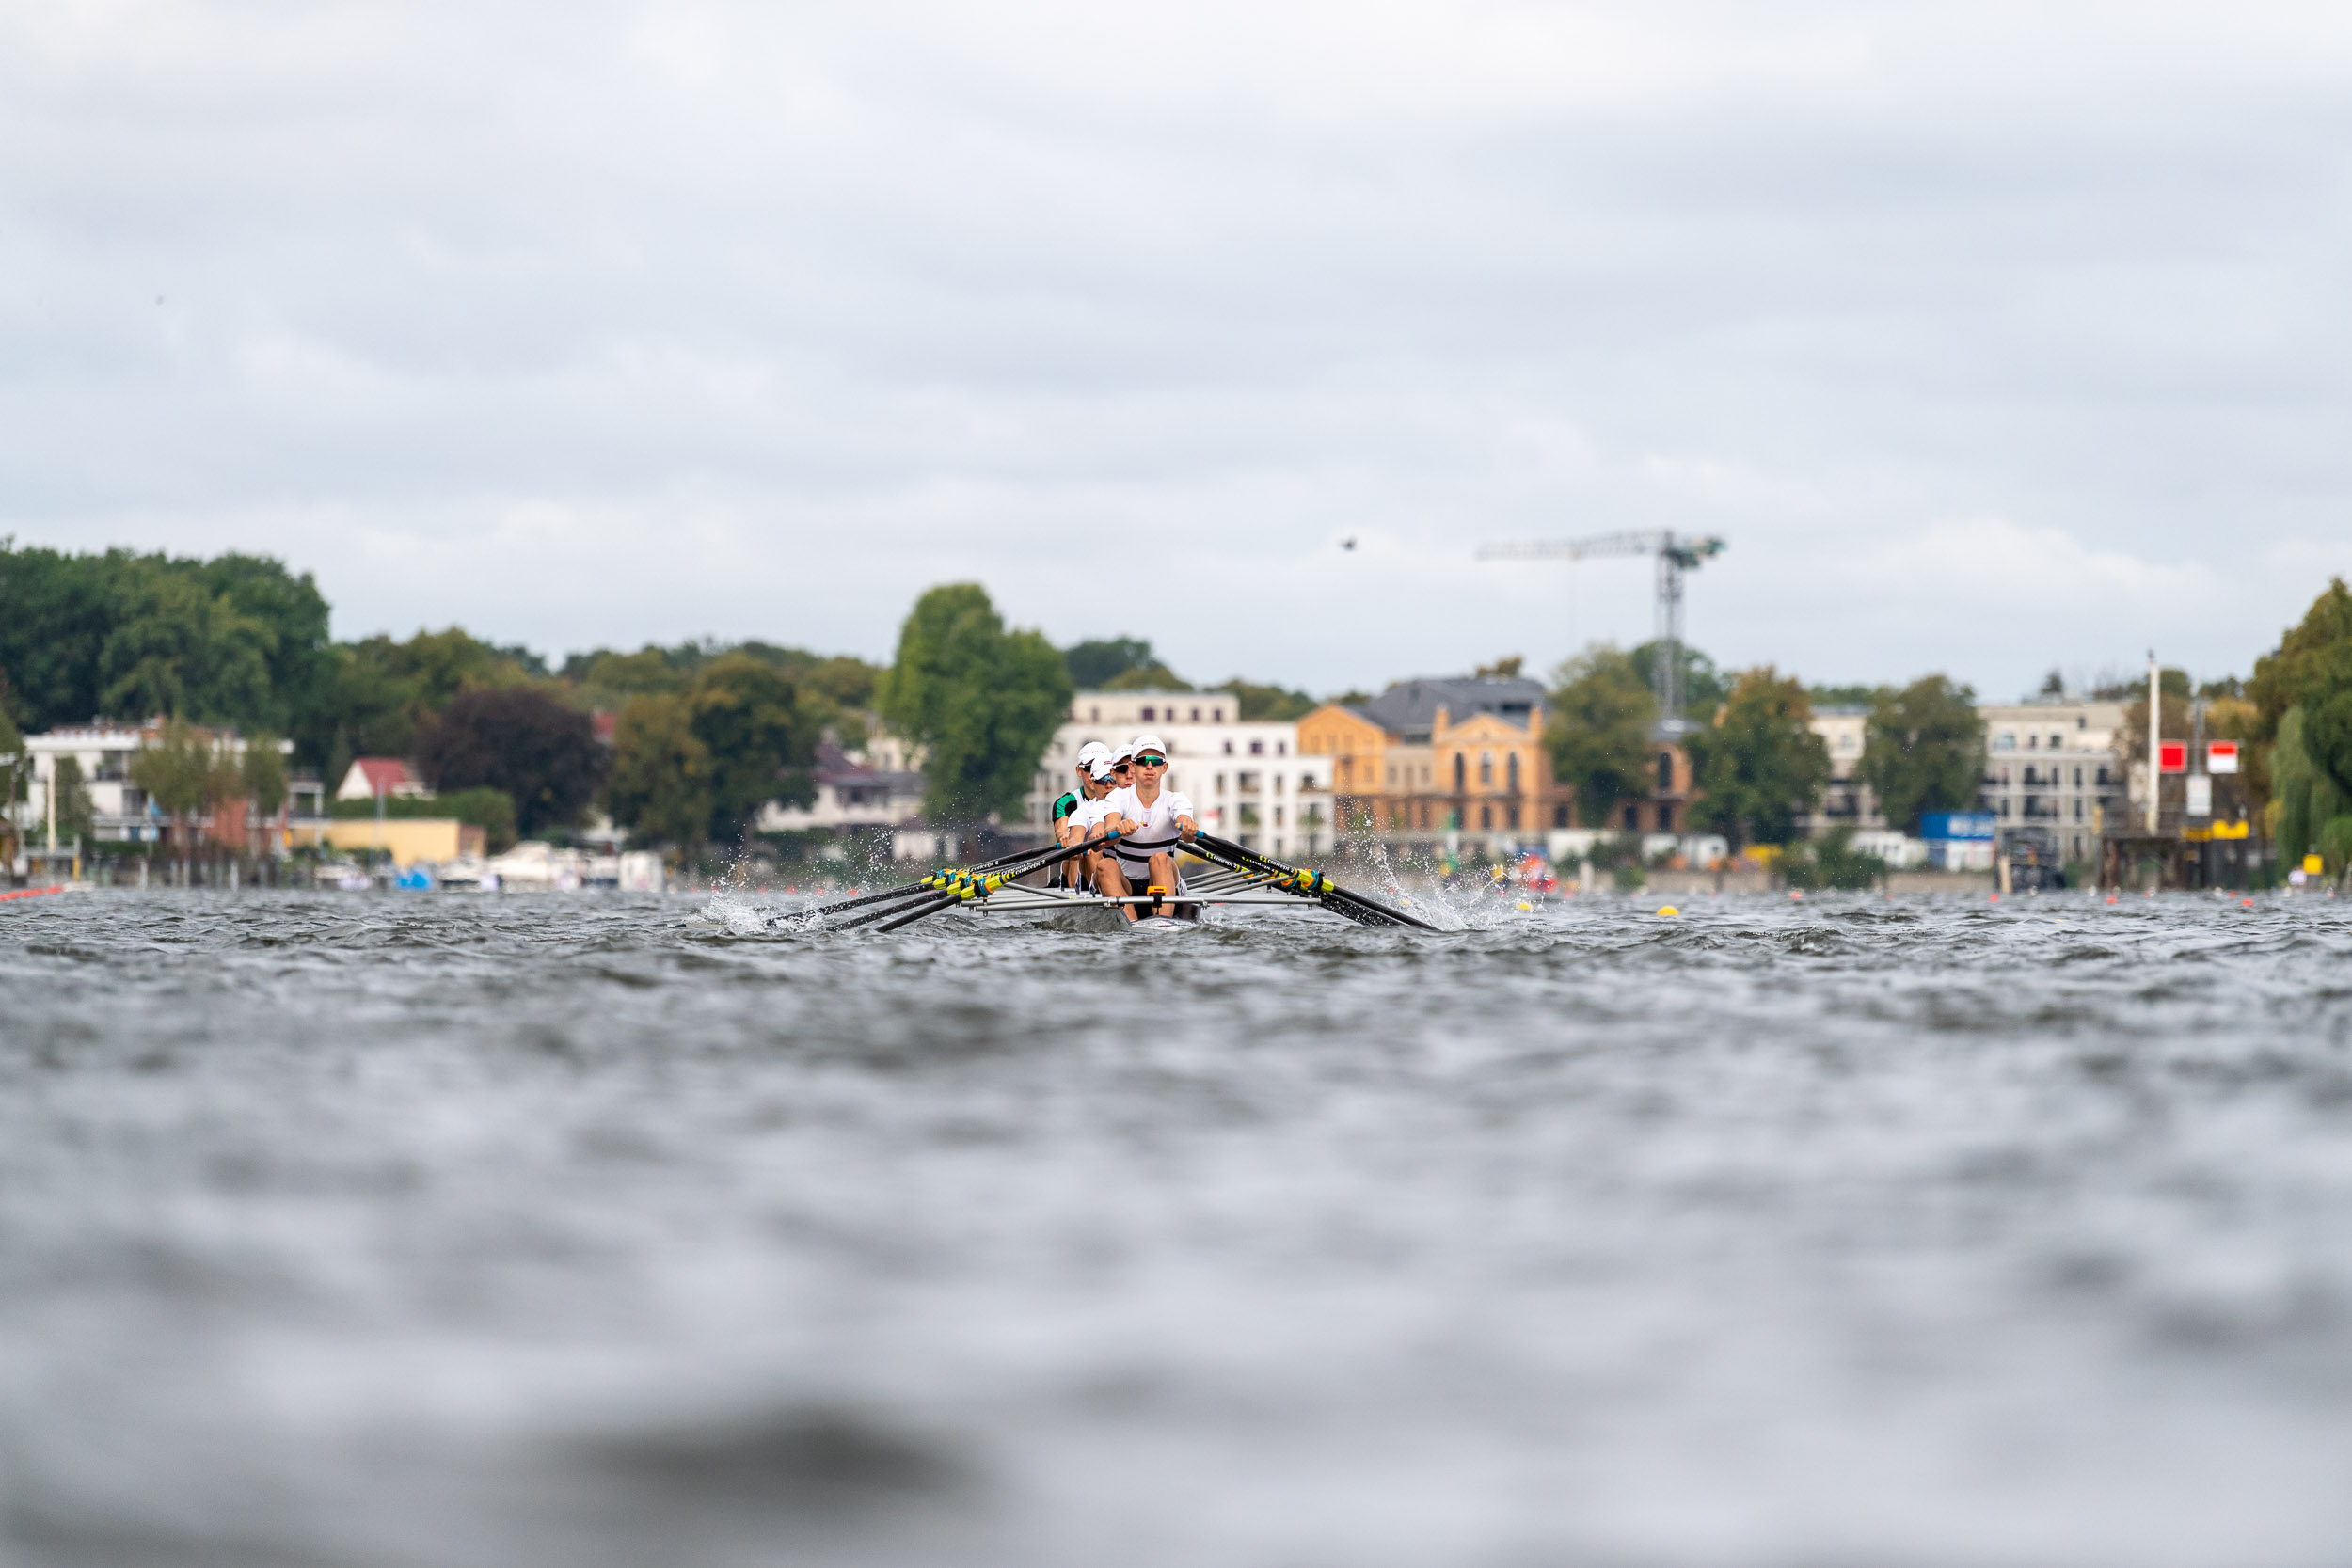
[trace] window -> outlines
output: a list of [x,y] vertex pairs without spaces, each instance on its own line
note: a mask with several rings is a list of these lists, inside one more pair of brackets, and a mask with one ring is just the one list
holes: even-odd
[[2080,823],[2084,818],[2084,801],[2078,797],[2073,800],[2073,819]]
[[1520,827],[1519,816],[1520,808],[1517,802],[1511,802],[1505,806],[1506,827],[1516,831]]
[[1996,752],[2013,751],[2015,747],[2015,737],[2013,734],[2004,731],[1994,738],[1992,749]]
[[1627,805],[1623,811],[1623,829],[1628,832],[1638,831],[1639,823],[1638,806]]
[[2048,738],[2049,749],[2058,750],[2062,746],[2062,736],[2058,734],[2051,734]]
[[1228,738],[1222,742],[1222,753],[1228,755],[1234,754],[1234,747],[1232,739]]
[[1140,717],[1143,721],[1148,722],[1153,721],[1155,718],[1155,707],[1152,705],[1143,705],[1140,710]]
[[1221,772],[1215,775],[1215,782],[1214,788],[1216,793],[1221,794],[1225,793],[1227,785],[1227,775]]
[[1454,770],[1454,792],[1458,795],[1466,791],[1466,763],[1464,753],[1456,752],[1453,757]]
[[2080,790],[2084,785],[2084,769],[2077,766],[2074,770],[2073,778],[2074,787]]
[[1214,707],[1212,711],[1212,722],[1223,722],[1222,707]]
[[1300,775],[1298,781],[1298,788],[1303,791],[1311,791],[1317,787],[1315,775],[1309,771]]
[[1263,739],[1252,739],[1249,743],[1249,755],[1263,755],[1264,744]]
[[1553,811],[1553,827],[1560,829],[1569,828],[1569,807],[1565,804],[1557,804]]
[[1274,825],[1279,828],[1283,825],[1283,808],[1278,805],[1274,810]]
[[[1520,792],[1520,763],[1518,753],[1513,752],[1507,756],[1507,789],[1510,794],[1517,795]],[[1518,824],[1514,820],[1511,825],[1515,827]],[[1516,808],[1512,809],[1516,817]]]
[[1485,829],[1491,829],[1493,825],[1493,811],[1491,805],[1482,805],[1480,809],[1480,828]]
[[1287,741],[1278,739],[1276,743],[1276,755],[1287,755]]
[[1656,770],[1658,794],[1670,794],[1674,788],[1673,755],[1672,752],[1662,752],[1658,755]]
[[2026,737],[2026,749],[2037,749],[2039,744],[2039,736],[2029,735]]
[[1089,722],[1100,722],[1101,711],[1098,705],[1089,708]]
[[1284,792],[1285,783],[1285,776],[1278,773],[1273,778],[1273,788],[1275,793],[1279,794]]
[[1190,709],[1190,721],[1196,722],[1200,721],[1201,717],[1200,707],[1195,706]]
[[1479,781],[1482,786],[1491,786],[1494,782],[1494,769],[1491,752],[1482,752],[1479,769]]

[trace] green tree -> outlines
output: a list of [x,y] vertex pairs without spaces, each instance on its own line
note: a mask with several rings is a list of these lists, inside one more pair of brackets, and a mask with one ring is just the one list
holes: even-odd
[[1977,711],[1973,689],[1934,673],[1898,690],[1880,690],[1865,725],[1865,747],[1855,771],[1877,797],[1884,818],[1916,836],[1925,812],[1971,809],[1978,798],[1984,767],[1984,725]]
[[329,778],[339,778],[356,755],[405,756],[411,752],[443,710],[462,691],[531,686],[534,677],[513,651],[498,648],[454,626],[437,632],[421,630],[402,642],[381,634],[331,649],[321,679],[326,694],[323,705],[296,733],[297,753],[324,766]]
[[2342,878],[2352,864],[2352,815],[2339,815],[2328,819],[2314,837],[2313,846],[2322,856],[2325,869],[2328,875]]
[[2280,861],[2291,864],[2315,847],[2322,828],[2338,816],[2352,812],[2352,792],[2344,791],[2333,774],[2312,756],[2307,741],[2308,716],[2300,704],[2291,705],[2280,719],[2269,752],[2272,799],[2276,808],[2275,842]]
[[648,694],[628,700],[616,716],[612,767],[605,787],[606,809],[614,821],[642,843],[667,843],[690,849],[705,841],[713,815],[709,748],[694,734],[689,708],[682,697]]
[[29,774],[22,736],[11,715],[5,672],[0,672],[0,858],[13,858],[15,829],[13,809],[25,793],[23,783]]
[[1208,689],[1232,695],[1235,700],[1235,718],[1241,721],[1285,721],[1302,718],[1320,705],[1305,691],[1250,683],[1235,677]]
[[174,717],[165,722],[154,743],[143,746],[133,756],[128,770],[129,778],[170,821],[175,848],[183,861],[190,853],[189,832],[191,817],[214,798],[215,784],[215,760],[209,736],[202,736],[183,720]]
[[262,818],[273,817],[284,803],[287,793],[287,776],[284,758],[279,750],[278,737],[264,731],[247,736],[240,768],[242,791]]
[[69,753],[56,757],[54,786],[56,793],[55,819],[58,844],[64,846],[89,842],[95,838],[95,816],[93,801],[77,758]]
[[1064,651],[1063,659],[1074,689],[1101,689],[1119,677],[1160,667],[1149,641],[1122,637],[1084,641]]
[[[1680,646],[1684,715],[1703,724],[1709,722],[1722,703],[1728,697],[1731,682],[1708,656],[1686,644]],[[1658,642],[1652,640],[1634,646],[1627,656],[1646,682],[1653,684]]]
[[515,803],[521,832],[534,835],[548,829],[573,825],[602,784],[607,757],[594,737],[591,719],[533,686],[470,689],[456,693],[417,744],[417,760],[428,784],[437,791],[487,787],[502,790]]
[[692,735],[706,748],[710,838],[730,843],[743,834],[767,801],[806,804],[815,798],[809,770],[818,733],[800,711],[795,685],[772,666],[739,653],[717,659],[701,670],[684,700]]
[[163,710],[254,726],[285,727],[319,698],[319,673],[327,649],[327,608],[310,577],[294,577],[273,559],[230,554],[203,562],[118,550],[96,556],[19,548],[0,538],[0,663],[19,689],[22,720],[36,731],[87,720],[110,707],[125,719]]
[[2347,651],[2352,649],[2352,593],[2341,578],[2333,578],[2310,607],[2301,622],[2284,633],[2278,648],[2257,659],[2253,675],[2245,685],[2245,695],[2255,704],[2256,717],[2244,762],[2246,785],[2256,800],[2265,801],[2275,799],[2272,752],[2287,710],[2301,704],[2307,718],[2317,705],[2348,683]]
[[1037,631],[1008,631],[981,587],[967,583],[932,588],[919,598],[901,629],[896,662],[878,686],[877,705],[885,721],[926,752],[926,813],[934,822],[961,822],[1018,810],[1042,752],[1068,708],[1073,687],[1063,657]]
[[1658,717],[1656,700],[1645,673],[1629,655],[1597,645],[1555,670],[1545,738],[1551,754],[1554,778],[1573,785],[1579,819],[1587,827],[1605,826],[1620,800],[1647,794],[1651,757],[1650,732]]
[[1735,850],[1748,843],[1785,844],[1795,834],[1795,817],[1810,808],[1832,770],[1826,745],[1810,728],[1811,707],[1804,684],[1765,665],[1738,675],[1712,726],[1689,732],[1684,740],[1699,794],[1693,807],[1693,820],[1724,835]]

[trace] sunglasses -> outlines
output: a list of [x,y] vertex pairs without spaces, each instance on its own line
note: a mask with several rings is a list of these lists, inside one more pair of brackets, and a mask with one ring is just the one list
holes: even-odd
[[1136,759],[1136,766],[1154,767],[1163,767],[1167,765],[1167,759],[1163,756],[1152,754],[1146,754]]
[[1123,761],[1113,764],[1111,769],[1114,773],[1131,770],[1132,764]]

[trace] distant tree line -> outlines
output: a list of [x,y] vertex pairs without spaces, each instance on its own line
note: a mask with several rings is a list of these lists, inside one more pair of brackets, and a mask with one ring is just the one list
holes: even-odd
[[[1877,795],[1887,820],[1916,834],[1926,812],[1972,808],[1983,770],[1983,732],[1971,689],[1934,674],[1904,688],[1811,688],[1767,666],[1727,675],[1701,652],[1681,650],[1685,717],[1696,725],[1681,740],[1693,775],[1692,826],[1723,834],[1732,845],[1789,843],[1832,774],[1826,748],[1811,727],[1817,705],[1867,705],[1865,748],[1855,773]],[[1609,826],[1620,801],[1648,797],[1655,783],[1655,643],[1627,651],[1595,646],[1554,672],[1547,735],[1556,777],[1574,786],[1580,817],[1586,826]]]
[[[234,787],[249,800],[282,799],[283,779],[227,777],[216,757],[199,766],[197,729],[233,725],[275,768],[278,736],[332,784],[359,754],[408,757],[446,803],[486,828],[494,841],[565,829],[598,805],[641,840],[691,848],[741,838],[769,800],[807,803],[821,739],[857,748],[873,716],[912,744],[925,769],[927,816],[945,824],[1014,813],[1075,689],[1168,689],[1228,693],[1239,720],[1295,720],[1317,705],[1307,692],[1240,679],[1198,689],[1171,671],[1144,638],[1094,638],[1057,651],[1040,632],[1009,628],[977,583],[931,588],[912,608],[889,668],[765,642],[696,642],[574,654],[556,670],[529,649],[486,642],[457,627],[336,642],[315,582],[271,559],[232,553],[205,560],[119,550],[78,555],[0,541],[0,758],[21,752],[20,736],[98,718],[174,720],[144,787],[167,815],[192,815]],[[1937,674],[1900,688],[1809,687],[1768,666],[1729,673],[1686,646],[1681,672],[1695,796],[1692,821],[1739,844],[1787,842],[1830,776],[1827,754],[1809,726],[1818,705],[1867,707],[1858,771],[1892,822],[1916,833],[1927,812],[1973,807],[1983,770],[1984,736],[1970,689]],[[2161,679],[2164,734],[2186,735],[2191,698],[2205,702],[2208,733],[2248,742],[2244,784],[2281,852],[2352,860],[2352,594],[2336,580],[2245,683],[2217,681],[2193,692],[2179,671]],[[1621,801],[1648,795],[1654,777],[1654,645],[1589,649],[1551,673],[1547,744],[1586,825],[1608,825]],[[2128,699],[2126,750],[2144,751],[2146,691],[2116,681],[2100,693]],[[0,798],[24,799],[24,768],[0,762]],[[60,779],[61,811],[86,810],[86,781]],[[612,746],[597,743],[591,714],[615,714]],[[1518,676],[1517,657],[1479,666],[1480,675]]]

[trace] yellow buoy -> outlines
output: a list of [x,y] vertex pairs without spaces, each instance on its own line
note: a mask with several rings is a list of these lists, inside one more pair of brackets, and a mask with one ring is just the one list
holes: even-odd
[[1679,911],[1675,907],[1670,905],[1661,907],[1656,911],[1660,917],[1670,917],[1678,916]]
[[1525,901],[1521,901],[1517,904],[1517,909],[1521,911],[1532,911],[1532,903]]

